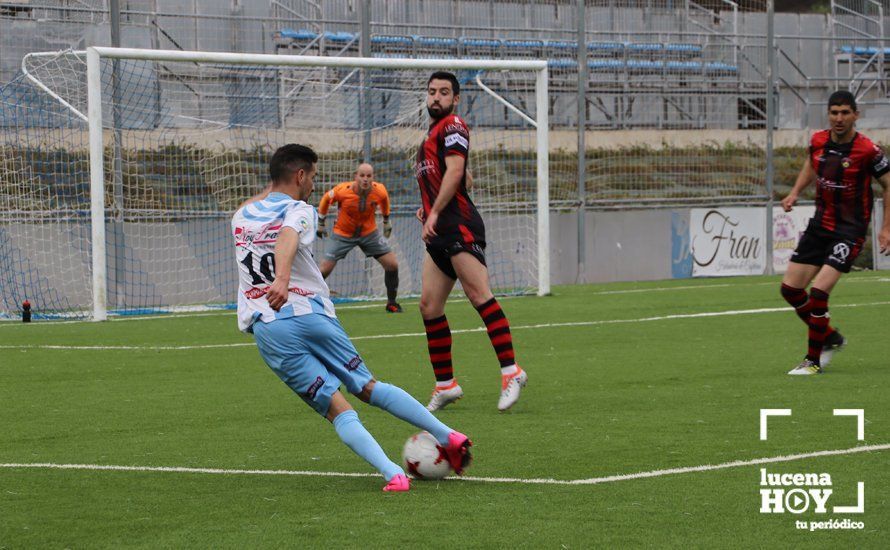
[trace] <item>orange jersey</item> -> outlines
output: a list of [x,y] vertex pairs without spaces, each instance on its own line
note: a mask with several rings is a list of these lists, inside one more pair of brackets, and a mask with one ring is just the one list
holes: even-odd
[[378,206],[383,216],[390,216],[390,206],[388,194],[383,184],[374,181],[366,196],[362,197],[357,190],[356,182],[344,182],[337,185],[323,195],[318,208],[320,216],[326,216],[332,203],[338,203],[338,213],[337,220],[333,228],[333,232],[341,236],[349,238],[365,236],[377,230],[375,213]]

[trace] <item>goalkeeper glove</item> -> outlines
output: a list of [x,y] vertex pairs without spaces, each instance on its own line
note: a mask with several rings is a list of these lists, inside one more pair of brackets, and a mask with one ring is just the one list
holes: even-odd
[[318,225],[317,229],[316,234],[318,238],[323,239],[329,235],[325,229],[325,218],[320,216],[319,216],[318,220]]
[[390,236],[392,232],[392,225],[388,217],[384,217],[383,226],[383,233],[384,237],[388,239]]

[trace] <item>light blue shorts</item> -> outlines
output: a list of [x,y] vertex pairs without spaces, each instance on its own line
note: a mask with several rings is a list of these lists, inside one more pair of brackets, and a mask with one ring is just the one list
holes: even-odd
[[373,377],[337,319],[318,313],[312,313],[277,320],[267,323],[258,320],[253,326],[253,332],[261,355],[266,363],[280,379],[321,415],[326,417],[330,404],[331,398],[343,383],[351,394],[359,393]]

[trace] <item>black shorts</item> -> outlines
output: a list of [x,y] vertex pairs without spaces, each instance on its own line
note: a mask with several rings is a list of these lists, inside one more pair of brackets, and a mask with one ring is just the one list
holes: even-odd
[[451,257],[462,252],[466,252],[475,257],[484,267],[486,264],[484,252],[485,245],[484,241],[467,243],[459,236],[455,236],[451,238],[440,236],[436,236],[433,242],[426,246],[427,251],[439,270],[453,280],[457,280],[457,275],[451,261]]
[[843,273],[849,273],[853,263],[860,253],[865,239],[850,239],[819,228],[808,228],[804,233],[790,261],[795,263],[819,266],[828,265]]

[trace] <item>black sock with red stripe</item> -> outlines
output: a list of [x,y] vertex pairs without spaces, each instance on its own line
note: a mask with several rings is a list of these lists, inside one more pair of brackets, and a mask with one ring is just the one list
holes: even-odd
[[828,303],[829,294],[817,288],[812,288],[810,295],[810,301],[812,305],[809,322],[808,339],[808,350],[806,358],[812,360],[816,365],[820,364],[820,358],[825,338],[828,333],[829,320]]
[[515,364],[515,359],[510,328],[509,323],[500,306],[496,299],[493,296],[490,300],[476,307],[486,327],[488,335],[499,360],[501,367],[507,367]]
[[424,319],[425,328],[431,365],[432,365],[437,382],[446,382],[452,380],[454,376],[453,374],[452,355],[451,351],[452,345],[452,338],[446,315],[441,316],[433,319]]
[[[809,326],[811,312],[813,307],[813,303],[805,290],[787,285],[783,283],[781,286],[781,296],[794,308],[797,315],[803,322]],[[826,336],[835,330],[829,325],[826,332]]]
[[795,312],[802,321],[808,324],[810,315],[811,307],[807,293],[804,289],[789,286],[783,283],[781,286],[781,295],[795,310]]

